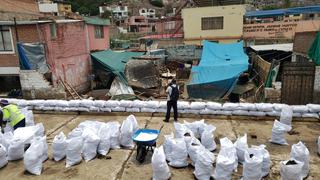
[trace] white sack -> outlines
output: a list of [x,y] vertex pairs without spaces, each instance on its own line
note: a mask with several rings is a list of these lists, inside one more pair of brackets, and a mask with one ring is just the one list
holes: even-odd
[[78,127],[74,129],[68,134],[68,139],[71,139],[75,137],[81,137],[82,135],[83,129],[82,129]]
[[197,161],[198,153],[197,153],[199,149],[205,149],[205,148],[198,139],[194,138],[195,137],[190,137],[190,142],[186,142],[187,150],[188,150],[188,154],[192,162],[192,165],[195,166],[195,164]]
[[310,155],[308,148],[300,141],[296,144],[292,145],[290,157],[295,160],[299,161],[303,163],[302,172],[301,174],[303,178],[305,178],[307,177],[309,172],[309,167]]
[[320,113],[320,105],[318,104],[307,104],[307,106],[310,112],[313,113]]
[[97,121],[92,121],[89,120],[82,122],[78,125],[78,129],[79,128],[83,130],[86,129],[90,129],[94,132],[97,133],[99,130],[102,124],[104,124],[103,122]]
[[134,144],[132,138],[133,134],[139,129],[137,121],[134,115],[129,115],[126,120],[124,120],[121,126],[120,131],[120,144],[125,147],[132,148],[134,147]]
[[159,101],[145,101],[144,103],[144,107],[147,108],[155,109],[159,108]]
[[164,145],[163,143],[164,151],[166,156],[166,160],[169,161],[171,161],[172,157],[172,145],[174,140],[174,136],[173,133],[169,135],[164,135]]
[[291,130],[291,127],[276,120],[275,119],[274,124],[272,130],[272,136],[270,142],[277,144],[284,145],[288,145],[288,144],[285,138],[285,134]]
[[214,112],[216,113],[214,114],[220,115],[231,116],[232,114],[232,110],[218,110]]
[[85,128],[82,135],[83,141],[82,154],[85,161],[87,162],[95,158],[97,154],[97,149],[100,142],[100,138],[95,134],[95,132],[88,128]]
[[25,117],[25,120],[26,126],[33,126],[34,124],[34,118],[33,113],[30,109],[29,111],[28,108],[23,108],[22,107],[21,112]]
[[126,108],[124,107],[112,107],[111,110],[113,112],[125,112]]
[[11,161],[22,159],[24,154],[24,141],[20,139],[12,139],[9,144],[8,151],[7,150],[8,154],[8,160]]
[[204,115],[214,115],[215,114],[215,110],[211,110],[211,109],[206,108],[201,110],[200,110],[199,114]]
[[319,119],[319,117],[318,113],[303,113],[302,116],[304,118],[315,118]]
[[237,167],[238,163],[236,150],[233,144],[227,137],[220,139],[221,149],[217,157],[215,173],[214,174],[214,178],[217,180],[231,180],[231,178],[233,171],[237,169]]
[[291,107],[289,106],[284,106],[282,109],[280,117],[280,122],[289,126],[291,126],[292,122],[293,111]]
[[66,137],[63,132],[60,132],[59,134],[54,137],[52,146],[53,152],[52,151],[53,155],[53,159],[56,161],[59,161],[66,157],[66,152],[67,144]]
[[184,167],[188,166],[188,154],[186,144],[183,138],[178,138],[180,139],[174,139],[173,143],[172,144],[171,160],[169,163],[170,166],[177,167],[177,168]]
[[100,110],[100,108],[98,107],[92,106],[89,108],[90,112],[99,112]]
[[2,138],[2,143],[6,149],[7,151],[8,154],[8,150],[10,143],[13,139],[13,133],[11,132],[5,132],[2,137],[3,139]]
[[167,107],[167,101],[160,101],[159,104],[159,108],[162,109],[166,109]]
[[153,176],[152,180],[167,180],[169,179],[171,175],[169,167],[166,161],[166,157],[164,151],[163,146],[158,147],[160,148],[155,148],[152,156],[151,163],[152,161]]
[[186,101],[178,101],[177,104],[177,108],[180,109],[190,109],[190,103]]
[[264,177],[268,175],[270,170],[271,164],[270,156],[269,152],[264,148],[267,146],[263,145],[259,145],[261,146],[253,146],[251,147],[261,152],[263,158],[262,167],[262,177]]
[[140,112],[140,108],[126,108],[126,112]]
[[280,171],[281,179],[284,180],[302,180],[302,172],[303,162],[298,161],[291,159],[293,160],[285,161],[281,161],[280,164]]
[[252,103],[239,103],[239,106],[236,108],[239,110],[254,111],[258,110],[256,109],[256,105]]
[[120,100],[119,103],[120,107],[123,107],[128,108],[132,107],[133,102],[129,100]]
[[103,108],[105,106],[105,102],[107,101],[101,100],[97,100],[95,101],[94,102],[94,106],[96,107]]
[[263,157],[262,152],[258,149],[254,148],[250,148],[246,151],[245,152],[244,156],[243,173],[243,179],[241,180],[260,180],[262,177],[262,173]]
[[307,113],[309,110],[308,106],[302,105],[295,105],[291,106],[291,107],[293,111],[294,112],[303,113]]
[[222,109],[222,105],[220,103],[212,102],[207,102],[206,107],[208,108],[206,109],[214,110],[218,110]]
[[83,112],[90,112],[90,109],[87,107],[78,107],[78,111]]
[[143,108],[145,104],[145,102],[143,101],[138,100],[134,100],[132,103],[132,107],[135,108]]
[[103,112],[111,112],[112,111],[111,108],[105,108],[107,107],[103,108],[100,108],[100,111]]
[[281,112],[283,107],[288,105],[284,104],[275,103],[273,104],[273,108],[276,112],[277,111]]
[[46,136],[40,137],[41,136],[37,136],[33,138],[31,142],[31,144],[35,142],[37,143],[41,143],[42,145],[42,152],[40,157],[42,161],[43,162],[48,159],[48,146],[46,140]]
[[237,110],[239,106],[239,103],[224,103],[222,107],[224,107],[221,109],[228,111],[230,111]]
[[178,108],[178,113],[185,114],[199,114],[201,110],[191,109],[185,109],[179,110]]
[[188,128],[187,127],[185,124],[174,122],[175,133],[175,137],[178,138],[184,138],[186,136],[194,136],[192,131]]
[[204,102],[191,102],[190,107],[190,109],[197,110],[205,109],[206,105],[206,103]]
[[186,121],[184,121],[184,123],[185,127],[189,128],[193,133],[196,138],[201,138],[201,134],[202,134],[205,128],[206,124],[205,125],[204,120],[199,120],[201,121],[197,121],[190,123]]
[[273,111],[273,104],[267,103],[257,103],[255,104],[258,111],[262,111],[267,112]]
[[71,100],[68,102],[69,106],[70,107],[79,107],[81,102],[81,100]]
[[105,102],[105,107],[112,108],[119,107],[120,103],[119,105],[119,101],[113,100],[109,100]]
[[156,109],[152,108],[141,108],[140,112],[141,110],[141,112],[152,113],[156,112]]
[[238,162],[242,164],[243,164],[244,160],[245,161],[244,157],[245,153],[248,149],[247,138],[247,134],[244,134],[244,136],[237,138],[236,143],[235,141],[235,145],[237,152]]
[[55,106],[64,107],[69,107],[69,105],[68,101],[62,100],[57,100]]
[[5,166],[8,162],[7,157],[7,151],[5,147],[3,146],[5,145],[0,144],[0,169]]
[[209,150],[203,148],[199,148],[197,152],[197,159],[195,165],[195,171],[193,172],[195,176],[198,180],[208,180],[213,174],[213,165],[215,158],[214,159],[214,154],[209,151]]
[[110,148],[110,142],[111,132],[109,128],[109,124],[105,123],[100,127],[98,134],[99,138],[100,138],[100,142],[98,146],[98,153],[105,156],[109,152]]
[[80,106],[83,107],[89,108],[94,105],[94,101],[92,100],[86,99],[82,99],[80,103]]
[[29,172],[32,174],[36,175],[40,175],[41,174],[43,161],[42,160],[44,148],[45,148],[43,143],[42,139],[38,138],[37,139],[33,139],[33,140],[30,147],[28,149],[24,155],[24,168]]
[[213,134],[216,129],[216,127],[212,125],[206,125],[203,132],[201,136],[201,143],[204,147],[210,151],[214,151],[216,148],[216,144],[214,140],[214,136]]
[[14,130],[12,126],[11,126],[9,122],[7,122],[5,127],[4,128],[4,133],[9,132],[14,132]]
[[67,140],[66,160],[66,166],[67,168],[80,163],[82,161],[82,157],[81,155],[83,144],[83,140],[81,136],[77,136],[79,137],[74,137],[70,139]]
[[267,117],[268,116],[272,116],[279,117],[281,116],[281,111],[277,111],[273,110],[275,111],[266,112]]
[[120,124],[117,122],[112,122],[108,123],[109,125],[109,129],[111,133],[110,140],[110,148],[113,149],[120,149],[120,140],[119,142],[120,134]]
[[294,112],[293,115],[293,117],[299,118],[302,117],[302,113]]
[[253,116],[262,117],[267,116],[265,115],[269,112],[255,111],[249,111],[248,114],[248,116]]
[[234,110],[233,112],[232,110],[232,115],[243,116],[248,116],[249,115],[249,111],[245,110]]

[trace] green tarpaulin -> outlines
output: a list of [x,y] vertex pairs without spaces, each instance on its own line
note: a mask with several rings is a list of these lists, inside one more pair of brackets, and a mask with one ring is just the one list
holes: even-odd
[[310,49],[309,50],[308,54],[311,59],[317,64],[315,65],[320,65],[320,32],[318,32],[316,38],[313,43]]
[[109,19],[105,19],[93,16],[89,17],[83,17],[83,18],[86,23],[86,24],[99,25],[104,25],[102,26],[110,25],[110,21]]
[[124,74],[125,64],[133,57],[137,57],[142,55],[145,53],[139,52],[115,52],[111,50],[104,50],[106,51],[94,52],[96,53],[91,53],[92,61],[95,69],[96,68],[102,68],[106,71],[113,73],[114,75],[119,77],[121,81],[127,84],[127,81]]

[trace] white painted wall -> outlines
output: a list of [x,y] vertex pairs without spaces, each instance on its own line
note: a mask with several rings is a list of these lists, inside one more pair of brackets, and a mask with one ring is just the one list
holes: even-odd
[[39,6],[39,11],[45,13],[50,13],[54,12],[58,13],[58,4],[56,3],[40,3],[38,4]]

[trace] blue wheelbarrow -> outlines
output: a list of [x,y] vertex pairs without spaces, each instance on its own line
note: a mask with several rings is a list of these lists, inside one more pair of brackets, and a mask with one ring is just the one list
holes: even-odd
[[159,130],[151,129],[140,129],[136,131],[132,137],[133,141],[136,143],[137,147],[137,151],[136,160],[141,163],[143,163],[148,152],[149,151],[151,150],[153,153],[153,147],[156,147],[156,141],[163,127],[163,124]]

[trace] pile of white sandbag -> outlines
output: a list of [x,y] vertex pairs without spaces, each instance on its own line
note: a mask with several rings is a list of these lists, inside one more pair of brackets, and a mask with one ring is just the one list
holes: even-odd
[[82,159],[83,159],[87,162],[95,158],[99,154],[103,155],[107,155],[110,149],[119,149],[121,146],[125,148],[131,148],[134,146],[132,138],[133,134],[137,131],[139,127],[136,119],[133,115],[129,115],[123,122],[121,126],[119,122],[110,122],[106,123],[97,121],[85,121],[81,123],[74,129],[69,133],[67,137],[61,132],[54,137],[52,148],[53,148],[53,159],[56,161],[60,161],[66,157],[66,167],[68,167],[81,163]]
[[[23,108],[46,111],[63,111],[67,112],[71,111],[90,112],[144,112],[153,113],[157,112],[162,113],[166,112],[167,105],[167,101],[158,101],[154,100],[150,101],[130,100],[110,100],[106,101],[102,100],[90,100],[88,99],[64,101],[66,100],[34,100],[12,99],[7,99],[10,103],[14,103]],[[215,102],[200,102],[178,101],[178,112],[180,113],[210,115],[218,115],[263,116],[273,116],[280,117],[282,110],[288,105],[275,103],[274,104],[268,103],[225,103],[223,104]],[[320,105],[316,104],[308,104],[306,105],[300,105],[290,106],[292,110],[292,117],[319,118],[320,110]]]

